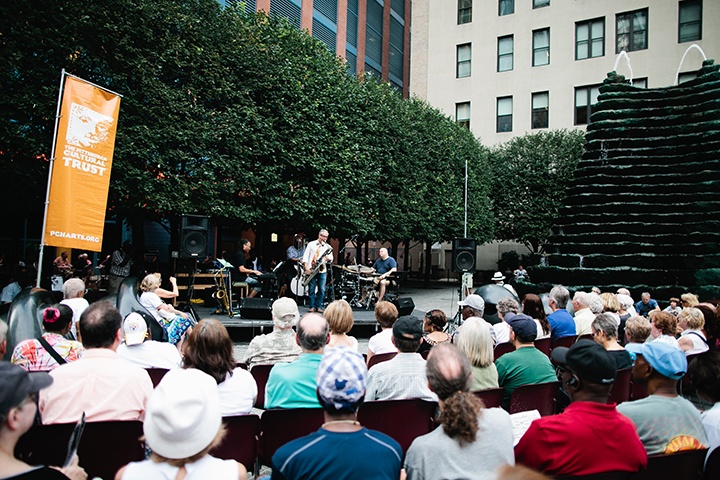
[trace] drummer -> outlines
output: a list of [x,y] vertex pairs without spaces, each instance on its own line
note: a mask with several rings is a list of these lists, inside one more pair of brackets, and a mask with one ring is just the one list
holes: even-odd
[[384,247],[379,250],[380,259],[376,260],[372,267],[375,273],[379,274],[376,280],[379,290],[378,302],[383,300],[387,287],[391,281],[389,278],[393,273],[397,271],[397,263],[395,259],[389,256],[388,249]]

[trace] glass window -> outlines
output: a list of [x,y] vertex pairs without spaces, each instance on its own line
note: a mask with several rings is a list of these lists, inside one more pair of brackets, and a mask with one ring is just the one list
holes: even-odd
[[455,119],[456,117],[456,122],[469,129],[470,127],[470,102],[456,103],[456,112]]
[[457,45],[457,70],[456,74],[457,78],[462,78],[471,76],[471,45],[469,42],[468,44]]
[[575,56],[576,60],[598,57],[604,56],[604,48],[605,22],[604,18],[595,19],[576,23],[576,49]]
[[680,73],[678,76],[678,84],[682,84],[683,83],[688,82],[697,78],[697,72],[683,72],[685,73]]
[[647,87],[647,77],[644,78],[632,79],[632,84],[634,87],[646,89]]
[[496,130],[498,133],[503,132],[512,132],[512,118],[513,100],[512,95],[508,97],[497,97],[497,125]]
[[458,12],[457,25],[469,23],[472,21],[472,0],[458,0]]
[[544,29],[533,31],[533,66],[537,66],[548,65],[550,62],[550,32],[548,27]]
[[591,112],[592,114],[592,107],[597,103],[597,99],[599,95],[599,89],[600,85],[590,86],[576,87],[575,92],[575,125],[588,124]]
[[498,52],[497,71],[500,72],[513,70],[513,61],[514,40],[512,35],[498,38]]
[[678,43],[688,42],[702,39],[702,0],[687,0],[679,2],[679,16],[678,39]]
[[545,91],[545,92],[532,93],[532,118],[531,120],[533,129],[540,128],[547,128],[549,120],[549,92]]
[[616,53],[620,53],[623,50],[627,52],[646,49],[648,48],[648,33],[647,29],[648,23],[648,9],[632,11],[616,15]]
[[545,7],[550,5],[550,0],[533,0],[533,7],[534,9],[537,8]]
[[500,16],[509,15],[514,13],[514,0],[499,0],[499,6],[498,15]]

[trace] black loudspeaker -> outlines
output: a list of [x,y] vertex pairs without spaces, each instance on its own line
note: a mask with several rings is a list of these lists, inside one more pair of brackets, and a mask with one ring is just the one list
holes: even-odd
[[202,259],[208,255],[208,235],[209,217],[193,215],[183,215],[181,226],[180,251],[180,258],[189,258]]
[[415,309],[415,305],[411,297],[398,297],[392,301],[398,310],[399,316],[406,316],[411,315]]
[[473,273],[476,271],[476,252],[477,242],[475,239],[465,238],[453,238],[452,263],[452,272]]
[[264,298],[246,298],[243,302],[240,311],[241,317],[246,319],[267,320],[272,320],[271,309],[273,300]]

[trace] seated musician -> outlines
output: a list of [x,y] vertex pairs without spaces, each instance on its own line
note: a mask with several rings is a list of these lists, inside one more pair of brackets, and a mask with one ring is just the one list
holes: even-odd
[[397,271],[397,263],[394,258],[390,257],[387,248],[382,247],[379,251],[380,258],[373,263],[373,269],[377,274],[381,274],[375,279],[379,289],[379,293],[378,302],[383,300],[387,287],[392,282],[389,278],[393,273]]
[[261,275],[262,272],[245,267],[246,259],[246,254],[251,250],[251,242],[246,239],[240,239],[238,243],[238,251],[234,253],[233,262],[237,269],[239,274],[238,278],[232,280],[235,281],[246,282],[251,290],[248,296],[250,298],[254,297],[262,291],[262,284],[258,279],[248,276],[248,274]]
[[70,262],[68,258],[68,251],[62,251],[61,255],[56,258],[53,262],[54,269],[54,273],[61,275],[66,279],[71,278],[73,270],[73,266]]

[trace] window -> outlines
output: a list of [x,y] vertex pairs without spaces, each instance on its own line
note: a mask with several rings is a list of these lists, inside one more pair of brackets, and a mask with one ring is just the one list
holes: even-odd
[[702,0],[687,0],[679,2],[679,15],[678,38],[679,43],[694,41],[702,38]]
[[472,21],[472,0],[458,0],[458,14],[457,25],[469,23]]
[[532,93],[532,118],[531,120],[533,129],[540,128],[547,128],[549,120],[549,92],[545,91],[545,92]]
[[457,45],[457,70],[456,74],[457,78],[462,78],[471,76],[471,45],[469,42],[468,44]]
[[455,119],[456,117],[456,122],[469,129],[470,127],[470,102],[465,102],[461,103],[456,103],[456,112]]
[[513,60],[514,40],[512,35],[498,38],[498,50],[497,71],[500,72],[513,70]]
[[575,90],[575,125],[588,124],[590,116],[592,112],[592,107],[596,104],[599,93],[599,85],[578,87]]
[[623,50],[627,52],[646,49],[648,48],[648,33],[647,29],[648,17],[648,9],[632,11],[616,15],[616,53],[620,53]]
[[595,19],[576,23],[576,47],[575,56],[576,60],[598,57],[604,56],[604,49],[605,23],[604,18]]
[[508,97],[497,97],[497,125],[496,130],[498,133],[503,132],[512,132],[512,116],[513,100],[512,95]]
[[509,15],[514,13],[514,0],[499,0],[499,6],[498,15],[501,16]]
[[697,78],[697,72],[683,72],[685,73],[680,73],[678,76],[678,84],[680,84],[688,82]]
[[533,0],[533,9],[549,6],[550,4],[550,0]]
[[631,84],[635,87],[645,89],[647,88],[647,76],[643,78],[633,79]]
[[533,31],[533,66],[539,66],[548,65],[550,62],[550,32],[548,27],[544,29]]

